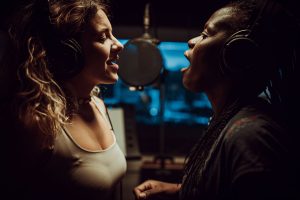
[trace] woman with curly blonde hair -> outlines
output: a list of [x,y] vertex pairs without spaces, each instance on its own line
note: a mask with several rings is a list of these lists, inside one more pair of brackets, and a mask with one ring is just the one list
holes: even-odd
[[104,102],[100,97],[98,84],[114,84],[118,79],[117,73],[119,66],[115,63],[118,59],[118,54],[123,48],[122,44],[113,36],[111,24],[107,16],[107,7],[101,0],[35,0],[20,10],[8,31],[8,45],[1,63],[0,74],[1,81],[0,86],[3,92],[1,96],[1,124],[6,143],[4,147],[9,156],[5,160],[8,166],[5,187],[10,195],[19,195],[33,199],[37,198],[44,199],[58,197],[71,199],[110,199],[114,196],[113,192],[126,170],[126,159],[118,146]]

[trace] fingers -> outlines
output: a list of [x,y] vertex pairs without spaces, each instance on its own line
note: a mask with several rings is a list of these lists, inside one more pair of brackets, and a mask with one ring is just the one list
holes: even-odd
[[152,186],[150,181],[147,181],[143,183],[134,188],[134,191],[133,191],[136,198],[136,199],[140,200],[141,199],[145,199],[151,195],[151,192]]
[[137,200],[141,200],[150,199],[155,196],[156,198],[156,195],[160,194],[160,191],[158,189],[154,188],[155,189],[144,190],[146,191],[135,193],[135,195]]
[[155,180],[148,180],[146,181],[134,188],[133,192],[135,196],[136,200],[142,200],[156,198],[158,197],[166,199],[168,197],[175,196],[177,195],[179,190],[180,190],[181,184],[164,182]]

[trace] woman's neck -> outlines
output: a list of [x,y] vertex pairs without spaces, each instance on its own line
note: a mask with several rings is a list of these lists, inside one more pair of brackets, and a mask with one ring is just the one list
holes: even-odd
[[216,90],[211,91],[207,94],[208,98],[210,101],[212,106],[213,112],[214,117],[217,117],[227,109],[232,106],[240,106],[245,103],[250,102],[257,98],[257,96],[249,91],[245,90],[241,90],[240,87],[237,87],[233,85],[232,86],[228,85],[226,86],[225,84],[220,87],[214,89]]
[[87,82],[78,80],[76,77],[73,78],[65,82],[65,86],[71,93],[74,98],[79,99],[86,99],[90,98],[91,94],[91,92],[95,86]]
[[234,102],[238,97],[238,93],[231,87],[225,84],[224,84],[217,87],[214,88],[214,89],[207,92],[206,93],[209,100],[212,106],[212,111],[213,109],[214,116],[218,116],[227,105],[231,103],[229,102]]

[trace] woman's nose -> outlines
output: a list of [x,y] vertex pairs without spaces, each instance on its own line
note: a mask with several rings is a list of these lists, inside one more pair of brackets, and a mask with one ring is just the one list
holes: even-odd
[[113,51],[121,51],[125,48],[124,47],[118,40],[114,40],[114,41],[111,48],[112,48]]
[[193,38],[188,41],[188,46],[189,48],[193,48],[195,45],[198,39],[198,37],[194,38]]

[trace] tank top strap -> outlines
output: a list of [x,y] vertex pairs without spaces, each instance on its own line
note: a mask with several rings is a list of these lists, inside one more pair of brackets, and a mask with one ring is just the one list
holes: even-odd
[[[94,96],[92,96],[91,99],[94,103],[96,107],[100,113],[104,118],[109,125],[110,125],[112,131],[113,129],[113,127],[110,119],[109,114],[107,110],[106,106],[103,101],[102,103],[101,100],[98,98]],[[102,104],[103,106],[100,105]]]

